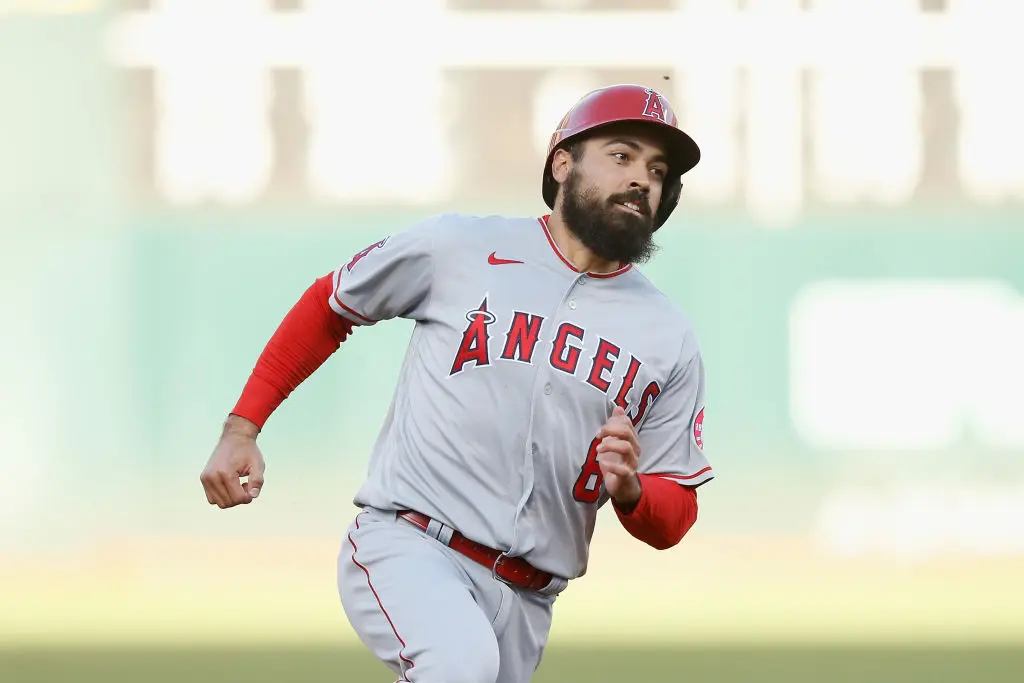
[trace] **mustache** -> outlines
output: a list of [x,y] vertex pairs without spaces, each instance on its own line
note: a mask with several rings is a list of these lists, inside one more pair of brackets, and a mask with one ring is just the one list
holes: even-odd
[[625,202],[631,202],[636,204],[640,207],[640,211],[643,215],[647,216],[651,215],[651,208],[646,194],[639,190],[632,190],[628,192],[613,196],[608,201],[613,204],[619,204]]

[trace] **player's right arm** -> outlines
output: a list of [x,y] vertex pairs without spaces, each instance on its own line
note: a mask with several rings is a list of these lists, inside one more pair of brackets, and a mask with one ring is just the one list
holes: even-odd
[[334,353],[356,326],[372,325],[379,321],[396,317],[422,319],[429,301],[433,276],[434,218],[368,246],[332,272],[316,280],[289,311],[264,348],[234,408],[225,421],[221,436],[200,477],[208,502],[221,508],[251,503],[258,496],[264,481],[265,462],[255,440],[271,414],[294,390]]
[[[679,543],[696,521],[698,510],[696,488],[714,477],[714,473],[704,453],[703,440],[703,420],[706,386],[704,361],[693,332],[684,338],[674,370],[643,419],[637,414],[638,426],[619,409],[601,430],[604,435],[613,437],[606,453],[601,453],[602,463],[610,455],[614,464],[600,466],[618,473],[627,473],[634,462],[636,486],[624,488],[629,494],[625,505],[612,497],[617,516],[625,529],[635,537],[658,549],[667,549]],[[608,491],[612,494],[611,482],[607,482]]]

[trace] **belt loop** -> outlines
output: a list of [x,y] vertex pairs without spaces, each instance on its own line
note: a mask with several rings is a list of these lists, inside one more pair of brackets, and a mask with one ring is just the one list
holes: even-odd
[[449,545],[454,532],[452,528],[435,519],[431,518],[428,525],[426,532],[428,534],[445,545]]
[[543,595],[556,595],[563,591],[568,586],[568,580],[554,575],[548,585],[538,590],[537,592]]
[[432,518],[431,517],[425,530],[427,534],[436,539],[437,539],[442,528],[444,524]]
[[437,539],[446,546],[450,545],[450,543],[454,533],[454,529],[446,525],[442,524],[437,537]]

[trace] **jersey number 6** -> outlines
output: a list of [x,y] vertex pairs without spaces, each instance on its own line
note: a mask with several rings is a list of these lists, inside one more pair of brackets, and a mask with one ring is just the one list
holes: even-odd
[[593,503],[598,500],[603,477],[597,459],[597,448],[600,442],[600,438],[595,438],[591,443],[587,455],[573,489],[574,500],[585,503]]

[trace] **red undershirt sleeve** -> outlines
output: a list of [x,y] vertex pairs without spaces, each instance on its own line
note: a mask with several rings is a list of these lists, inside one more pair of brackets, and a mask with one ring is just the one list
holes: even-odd
[[631,535],[659,550],[667,549],[679,543],[696,521],[698,510],[697,498],[695,488],[682,485],[655,475],[638,474],[641,484],[641,496],[635,508],[627,514],[613,502],[613,506],[622,525]]
[[253,422],[261,428],[273,412],[293,391],[331,356],[352,331],[353,324],[333,311],[329,304],[333,291],[333,274],[328,274],[316,280],[288,312],[264,348],[232,412]]

